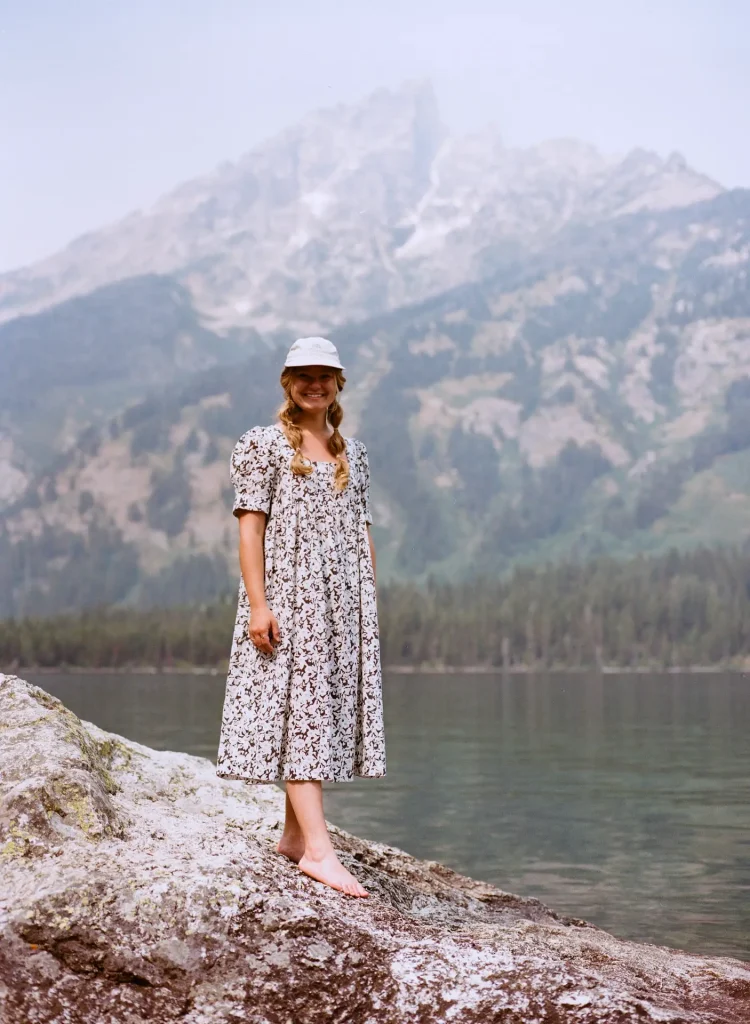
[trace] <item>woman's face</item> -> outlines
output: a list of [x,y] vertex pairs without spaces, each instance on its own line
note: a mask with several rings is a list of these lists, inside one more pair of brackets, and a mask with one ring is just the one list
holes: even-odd
[[337,391],[335,372],[332,368],[325,366],[306,366],[295,368],[291,385],[291,394],[294,401],[300,408],[307,412],[318,412],[328,408],[335,398]]

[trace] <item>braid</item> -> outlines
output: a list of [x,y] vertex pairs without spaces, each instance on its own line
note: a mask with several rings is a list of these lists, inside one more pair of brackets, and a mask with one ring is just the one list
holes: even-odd
[[281,423],[288,441],[295,450],[290,465],[292,472],[296,475],[309,475],[314,471],[311,464],[305,460],[301,450],[302,438],[302,432],[295,419],[299,408],[288,393],[286,399],[278,411],[278,418]]
[[337,491],[341,491],[346,488],[349,478],[349,466],[345,454],[346,445],[343,437],[339,431],[339,426],[342,422],[344,413],[342,407],[336,397],[329,407],[327,417],[334,429],[332,434],[328,441],[329,450],[336,460],[336,468],[334,474],[334,486]]
[[[301,448],[303,437],[302,431],[297,422],[297,416],[300,410],[291,396],[291,386],[293,375],[291,368],[285,368],[281,375],[281,384],[285,392],[285,400],[278,411],[278,417],[288,441],[295,451],[289,466],[295,475],[310,475],[314,468],[302,453]],[[344,414],[343,408],[336,397],[327,410],[327,420],[333,427],[333,432],[328,441],[328,449],[335,458],[336,466],[334,473],[334,486],[337,491],[343,491],[349,483],[349,467],[345,454],[346,444],[339,430]],[[343,389],[345,378],[340,370],[336,370],[336,379],[338,391]]]

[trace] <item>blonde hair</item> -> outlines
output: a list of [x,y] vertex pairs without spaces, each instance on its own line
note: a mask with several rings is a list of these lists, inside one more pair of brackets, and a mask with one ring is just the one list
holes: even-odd
[[[314,469],[302,453],[301,448],[303,437],[301,428],[297,423],[297,417],[301,410],[292,398],[291,387],[295,377],[293,368],[286,367],[282,370],[280,381],[286,397],[278,412],[278,418],[288,441],[295,451],[290,463],[290,468],[295,475],[310,475]],[[349,466],[345,456],[346,445],[343,437],[339,431],[339,427],[343,419],[344,411],[336,397],[327,409],[327,420],[333,427],[333,432],[328,441],[328,449],[335,458],[334,486],[337,491],[345,490],[349,480]],[[346,381],[342,370],[332,367],[338,392],[342,391]]]

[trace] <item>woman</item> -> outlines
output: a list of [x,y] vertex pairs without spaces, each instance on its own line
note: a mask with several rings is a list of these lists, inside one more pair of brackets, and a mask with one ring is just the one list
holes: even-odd
[[257,783],[286,780],[286,821],[278,849],[311,877],[352,896],[369,894],[336,857],[323,815],[322,781],[347,781],[355,776],[384,777],[386,770],[375,575],[375,554],[369,531],[369,467],[365,445],[338,432],[344,414],[337,396],[346,384],[337,350],[326,338],[301,338],[290,347],[280,379],[286,397],[276,425],[252,427],[238,441],[231,456],[231,476],[235,491],[233,514],[239,518],[241,576],[238,607],[227,682],[216,774]]

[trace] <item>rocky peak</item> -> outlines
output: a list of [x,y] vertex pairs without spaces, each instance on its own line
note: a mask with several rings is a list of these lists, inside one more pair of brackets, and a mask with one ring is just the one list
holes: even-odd
[[687,161],[683,154],[673,151],[668,157],[664,164],[665,171],[676,173],[681,173],[690,171]]
[[[282,132],[267,143],[245,154],[237,164],[228,170],[224,179],[213,183],[214,190],[225,182],[254,176],[285,183],[268,197],[278,205],[301,199],[321,214],[340,198],[340,194],[358,173],[376,170],[387,180],[396,174],[407,179],[404,184],[420,185],[444,134],[434,93],[429,82],[406,83],[400,90],[379,89],[360,104],[337,106],[311,113],[297,125]],[[310,198],[316,190],[325,190],[316,201]]]
[[694,171],[680,154],[672,153],[666,160],[653,151],[635,148],[613,167],[601,186],[612,215],[619,215],[638,212],[642,210],[659,210],[683,207],[714,197],[724,190],[720,185],[706,176]]
[[593,146],[572,139],[554,140],[524,149],[505,147],[495,128],[466,138],[447,136],[430,83],[411,82],[396,90],[379,89],[360,103],[319,110],[231,163],[175,189],[147,210],[84,237],[45,262],[0,277],[0,320],[36,311],[117,280],[146,273],[171,274],[189,290],[196,309],[221,330],[244,325],[267,331],[284,327],[293,331],[322,330],[418,301],[494,270],[499,254],[535,252],[569,223],[596,221],[640,210],[683,206],[715,195],[720,187],[677,161],[638,149],[619,162],[603,157]]

